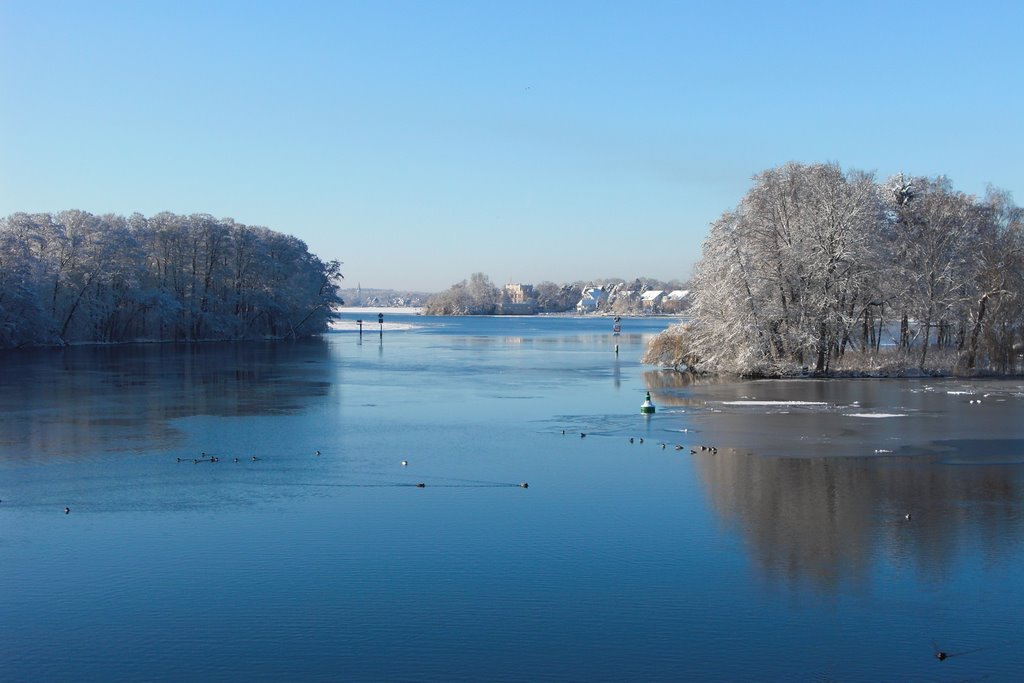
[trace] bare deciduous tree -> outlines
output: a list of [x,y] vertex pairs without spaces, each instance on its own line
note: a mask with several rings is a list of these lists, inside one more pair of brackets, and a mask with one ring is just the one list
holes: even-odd
[[930,347],[941,346],[960,359],[960,367],[972,371],[983,362],[986,370],[1006,372],[1013,365],[1014,349],[1021,336],[1021,296],[1024,292],[1024,243],[1021,215],[1006,193],[991,190],[983,202],[954,190],[947,179],[895,177],[879,186],[869,173],[841,170],[836,164],[790,164],[760,173],[738,207],[713,223],[695,268],[693,320],[666,333],[677,340],[658,339],[652,358],[671,357],[676,365],[683,356],[692,369],[753,375],[787,374],[805,368],[828,374],[833,362],[859,351],[862,367],[874,363],[888,330],[886,315],[901,321],[895,348],[907,359],[912,348],[916,350],[916,367],[925,370]]
[[148,219],[136,213],[127,218],[113,215],[97,216],[75,209],[57,214],[16,214],[0,220],[0,348],[37,344],[101,341],[229,339],[259,337],[303,336],[324,331],[339,300],[336,284],[341,275],[338,261],[322,262],[300,240],[262,228],[245,226],[203,214],[184,216],[162,213]]

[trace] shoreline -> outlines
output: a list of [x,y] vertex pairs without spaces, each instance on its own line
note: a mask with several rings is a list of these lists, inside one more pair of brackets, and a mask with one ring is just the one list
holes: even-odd
[[389,313],[399,315],[422,315],[423,307],[400,307],[378,306],[345,306],[334,309],[335,313],[342,314],[365,315],[382,313],[386,315]]

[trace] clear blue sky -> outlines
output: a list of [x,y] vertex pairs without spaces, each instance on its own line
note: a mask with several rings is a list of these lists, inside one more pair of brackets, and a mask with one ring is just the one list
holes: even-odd
[[481,270],[498,284],[613,276],[687,279],[710,222],[737,204],[756,172],[790,161],[831,161],[886,177],[897,172],[949,176],[957,189],[980,195],[988,182],[1024,199],[1024,2],[769,3],[763,2],[216,2],[0,0],[0,214],[81,208],[95,213],[204,212],[297,235],[320,257],[342,259],[348,284],[437,291]]

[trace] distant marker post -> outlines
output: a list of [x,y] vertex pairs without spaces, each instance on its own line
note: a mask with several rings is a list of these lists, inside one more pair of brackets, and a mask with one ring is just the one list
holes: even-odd
[[378,320],[380,327],[380,340],[382,343],[383,335],[383,330],[384,314],[379,312],[378,316]]

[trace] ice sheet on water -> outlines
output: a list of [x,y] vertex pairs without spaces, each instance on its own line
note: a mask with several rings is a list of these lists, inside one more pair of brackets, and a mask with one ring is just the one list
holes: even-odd
[[[407,322],[401,322],[385,321],[383,328],[383,332],[401,331],[405,331],[423,328],[425,325]],[[333,331],[359,331],[359,326],[355,319],[341,319],[332,321],[329,328]],[[376,321],[369,318],[363,321],[363,331],[367,334],[380,331],[380,327]]]
[[884,418],[907,417],[907,413],[850,413],[845,415],[848,417],[867,418]]
[[826,407],[830,405],[828,402],[803,401],[799,400],[734,400],[730,401],[722,401],[721,405],[748,406],[765,406],[776,407],[801,406]]

